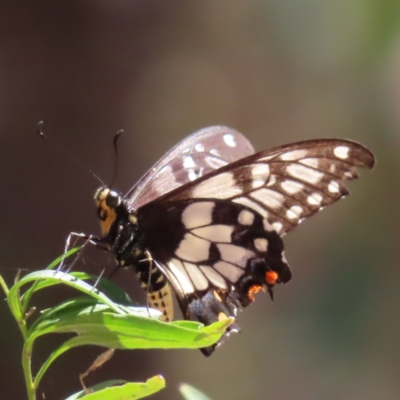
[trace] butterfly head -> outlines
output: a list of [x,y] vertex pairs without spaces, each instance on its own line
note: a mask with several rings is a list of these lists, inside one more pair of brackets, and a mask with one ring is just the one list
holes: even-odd
[[100,187],[96,192],[94,197],[95,203],[97,207],[97,214],[101,221],[101,228],[103,235],[107,235],[109,232],[112,225],[117,219],[117,207],[121,206],[122,200],[120,195],[116,192],[106,187]]

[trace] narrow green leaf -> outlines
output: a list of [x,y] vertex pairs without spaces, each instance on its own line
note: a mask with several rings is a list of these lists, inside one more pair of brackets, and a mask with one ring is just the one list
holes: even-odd
[[120,386],[104,387],[107,383],[107,386],[118,384],[121,381],[110,381],[88,388],[95,391],[89,394],[86,394],[82,391],[71,396],[65,400],[75,400],[79,399],[90,400],[134,400],[143,398],[153,394],[159,391],[165,387],[165,382],[162,376],[155,376],[142,383],[126,383]]
[[78,334],[76,340],[87,341],[89,337],[92,342],[86,344],[96,344],[101,346],[124,349],[145,348],[195,348],[209,346],[217,341],[232,322],[230,318],[205,327],[197,324],[190,328],[181,326],[173,322],[167,323],[145,316],[115,314],[103,306],[99,305],[82,311],[77,314],[64,315],[58,320],[43,321],[32,334],[36,337],[49,333],[61,333],[74,332]]
[[234,320],[226,319],[215,323],[207,327],[201,326],[194,329],[183,328],[173,323],[167,323],[146,317],[141,317],[130,315],[122,316],[106,312],[94,311],[93,313],[77,316],[75,321],[68,322],[68,318],[64,318],[50,326],[31,335],[30,340],[34,340],[41,334],[75,332],[79,335],[69,339],[53,352],[42,366],[37,375],[35,384],[38,385],[46,371],[57,358],[70,349],[85,345],[96,345],[108,348],[119,349],[161,349],[184,348],[188,349],[206,347],[211,345],[218,341],[227,328]]
[[22,313],[18,301],[18,293],[21,287],[29,283],[46,279],[48,283],[53,282],[60,285],[62,283],[72,287],[90,296],[95,298],[102,303],[106,304],[116,312],[123,314],[118,305],[101,292],[96,288],[84,281],[76,278],[72,275],[59,271],[44,270],[42,271],[35,271],[25,276],[18,282],[14,284],[10,290],[8,298],[9,306],[14,316],[18,319],[22,318]]

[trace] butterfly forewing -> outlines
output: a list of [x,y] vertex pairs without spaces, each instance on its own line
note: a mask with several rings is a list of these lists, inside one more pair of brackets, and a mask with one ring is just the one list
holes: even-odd
[[327,139],[301,142],[252,155],[226,166],[180,188],[171,192],[164,197],[157,200],[164,202],[184,200],[190,198],[207,198],[228,200],[249,207],[267,219],[277,232],[282,235],[289,231],[305,218],[310,216],[326,206],[335,202],[349,193],[344,184],[345,180],[358,178],[357,167],[372,167],[374,163],[374,157],[369,150],[357,143],[345,140]]
[[197,131],[180,142],[160,159],[138,182],[128,193],[125,197],[135,209],[185,184],[195,180],[217,169],[254,153],[251,143],[242,134],[231,128],[223,126],[213,126]]

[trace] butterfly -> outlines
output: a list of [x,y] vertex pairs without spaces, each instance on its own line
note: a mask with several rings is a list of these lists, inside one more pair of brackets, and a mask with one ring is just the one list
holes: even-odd
[[[162,320],[171,321],[174,313],[172,295],[174,291],[185,319],[198,321],[206,325],[228,317],[236,317],[237,311],[251,304],[258,290],[268,291],[272,299],[275,285],[288,282],[291,278],[291,270],[285,257],[282,237],[301,222],[349,193],[343,181],[358,178],[357,167],[373,168],[374,156],[368,149],[353,141],[337,139],[321,139],[298,142],[256,153],[251,144],[242,134],[231,128],[223,126],[212,126],[198,131],[181,141],[166,154],[123,196],[105,186],[96,190],[95,201],[101,224],[102,240],[116,257],[118,266],[133,268],[147,294],[149,304],[162,312]],[[201,349],[205,355],[211,355],[216,345]],[[237,331],[239,326],[235,323],[227,331]]]

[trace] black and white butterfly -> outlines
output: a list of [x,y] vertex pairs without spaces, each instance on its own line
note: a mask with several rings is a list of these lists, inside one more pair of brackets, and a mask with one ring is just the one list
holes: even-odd
[[[299,142],[256,153],[247,139],[237,131],[223,126],[213,126],[196,132],[171,149],[124,197],[104,186],[97,190],[95,200],[102,227],[103,239],[115,256],[119,266],[132,267],[136,272],[147,294],[150,305],[162,311],[164,320],[173,320],[172,286],[185,319],[200,321],[206,325],[230,316],[235,317],[238,310],[251,304],[257,291],[266,289],[272,297],[274,285],[291,280],[291,271],[284,254],[283,236],[306,218],[348,194],[343,180],[358,178],[357,167],[373,168],[374,155],[360,144],[348,140],[324,139]],[[214,346],[202,350],[207,356],[213,352]]]

